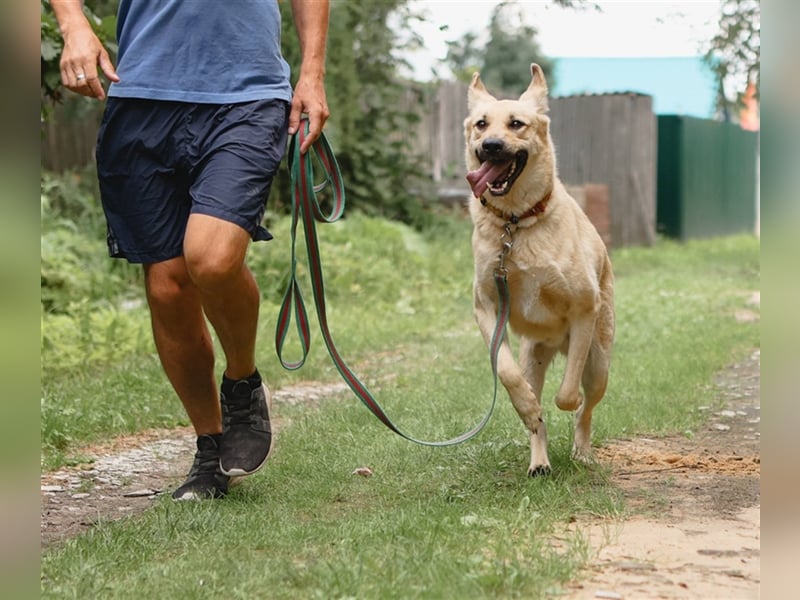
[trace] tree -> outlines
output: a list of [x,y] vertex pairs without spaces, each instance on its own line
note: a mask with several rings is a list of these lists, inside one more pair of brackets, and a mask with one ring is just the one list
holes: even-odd
[[[493,10],[489,28],[489,40],[483,48],[478,45],[478,36],[474,31],[467,32],[461,40],[447,41],[448,49],[445,61],[458,81],[469,81],[473,72],[480,71],[484,82],[491,88],[512,92],[526,88],[529,82],[530,64],[535,61],[541,66],[550,84],[554,83],[553,63],[542,52],[536,39],[537,31],[534,27],[525,24],[521,7],[513,0],[507,0],[497,5]],[[598,6],[585,0],[552,0],[553,4],[566,8],[581,10],[592,8],[599,10]]]
[[[419,197],[431,186],[425,169],[409,150],[408,137],[419,119],[424,90],[398,78],[401,59],[396,57],[401,38],[406,38],[417,15],[409,10],[407,0],[349,0],[332,3],[327,50],[326,92],[331,113],[325,132],[334,150],[346,184],[347,204],[370,214],[379,215],[419,225],[427,218]],[[293,77],[299,72],[300,53],[288,2],[281,4],[284,31],[282,35],[283,53],[292,68]],[[285,204],[288,198],[288,181],[283,168],[273,201]]]
[[481,60],[483,49],[477,46],[478,35],[473,31],[468,31],[461,40],[447,41],[448,48],[446,57],[444,61],[450,69],[457,81],[468,82],[475,71],[482,71]]
[[544,56],[536,39],[537,30],[531,26],[524,24],[522,10],[515,2],[502,2],[493,11],[489,29],[489,40],[485,48],[481,74],[484,83],[491,88],[510,91],[525,90],[530,82],[530,63],[535,62],[541,66],[546,78],[553,84],[553,62]]
[[730,110],[741,105],[748,84],[753,83],[760,88],[760,0],[721,0],[721,10],[718,33],[712,38],[705,59],[715,73],[718,88],[717,97],[717,109],[726,116]]

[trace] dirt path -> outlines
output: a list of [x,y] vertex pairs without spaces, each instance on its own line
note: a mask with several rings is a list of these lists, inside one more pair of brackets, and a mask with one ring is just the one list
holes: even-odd
[[[715,383],[725,401],[724,408],[708,407],[709,422],[691,438],[680,436],[656,439],[642,438],[615,441],[598,450],[600,460],[613,465],[612,481],[625,494],[631,516],[621,521],[583,520],[571,525],[585,534],[599,551],[581,580],[568,585],[558,597],[573,600],[604,598],[631,600],[640,599],[679,598],[732,600],[759,597],[760,572],[760,515],[759,386],[760,354],[756,350],[748,359],[722,372]],[[187,471],[194,448],[194,436],[189,428],[173,431],[151,431],[133,437],[119,438],[106,445],[82,449],[81,454],[95,459],[82,467],[41,474],[41,534],[43,547],[86,530],[97,522],[139,512],[149,507],[155,498],[176,484]],[[343,391],[344,384],[325,387],[296,387],[275,393],[275,402],[313,401]]]
[[609,599],[644,600],[681,598],[730,600],[758,598],[760,583],[760,447],[759,431],[760,411],[760,353],[756,350],[748,359],[731,367],[719,375],[716,384],[725,399],[725,408],[712,410],[706,427],[691,438],[680,436],[656,439],[642,438],[614,441],[598,451],[600,461],[613,464],[613,481],[625,494],[632,517],[621,522],[579,522],[573,526],[585,533],[595,548],[601,548],[582,580],[571,585],[563,597],[571,600],[603,598]]
[[[83,447],[78,454],[90,460],[80,466],[41,474],[41,540],[44,547],[87,530],[100,521],[111,520],[140,512],[148,508],[158,496],[172,490],[188,472],[195,450],[195,435],[190,427],[175,429],[145,431],[133,436],[118,437],[107,444]],[[273,401],[277,403],[313,403],[348,390],[345,383],[328,385],[301,384],[273,392]],[[272,424],[277,432],[282,424],[279,418]]]

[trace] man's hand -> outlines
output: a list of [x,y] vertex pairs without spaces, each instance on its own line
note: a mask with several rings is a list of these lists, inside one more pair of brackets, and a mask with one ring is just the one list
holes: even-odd
[[309,121],[309,133],[300,148],[301,155],[305,153],[319,137],[330,114],[327,104],[324,86],[321,78],[303,78],[302,74],[295,87],[289,119],[289,134],[292,135],[298,130],[301,117],[303,113],[307,114]]
[[64,86],[76,93],[101,100],[105,99],[105,92],[98,73],[98,66],[107,79],[116,83],[120,80],[106,50],[91,28],[82,11],[80,2],[64,0],[53,0],[51,4],[62,34],[64,45],[60,61],[61,79]]

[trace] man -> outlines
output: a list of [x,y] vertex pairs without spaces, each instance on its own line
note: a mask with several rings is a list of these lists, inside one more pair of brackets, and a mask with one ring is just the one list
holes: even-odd
[[[300,151],[304,153],[319,136],[329,115],[324,88],[324,65],[329,11],[328,0],[290,0],[303,62],[295,88],[290,89],[289,68],[280,51],[280,15],[276,0],[221,2],[217,0],[120,0],[118,15],[118,63],[116,69],[82,13],[82,0],[52,0],[51,4],[65,42],[60,62],[63,85],[76,93],[102,100],[106,97],[99,72],[111,82],[97,145],[97,166],[110,255],[143,264],[146,290],[156,348],[167,376],[185,408],[197,434],[197,452],[186,481],[172,494],[176,500],[224,497],[231,477],[252,474],[264,465],[272,444],[269,414],[269,392],[254,364],[260,292],[244,260],[250,240],[269,240],[272,236],[261,224],[270,185],[286,147],[287,136],[298,129],[302,112],[309,116],[310,133]],[[227,363],[218,389],[213,348],[206,317],[219,339]]]

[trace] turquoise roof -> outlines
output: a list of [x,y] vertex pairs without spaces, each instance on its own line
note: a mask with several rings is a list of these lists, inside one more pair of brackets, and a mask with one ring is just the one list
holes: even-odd
[[595,58],[564,57],[555,59],[555,81],[550,90],[552,96],[633,92],[653,96],[653,111],[657,114],[671,114],[707,118],[714,117],[715,83],[713,73],[700,57],[641,57],[633,58],[621,57]]

